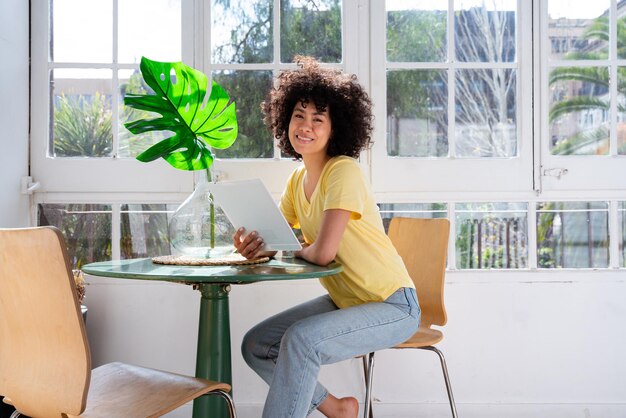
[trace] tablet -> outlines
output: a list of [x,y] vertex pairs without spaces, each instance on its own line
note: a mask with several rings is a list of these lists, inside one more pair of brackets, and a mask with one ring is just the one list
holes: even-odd
[[220,206],[232,224],[235,228],[244,227],[248,232],[256,230],[263,239],[265,244],[264,250],[273,251],[294,251],[303,248],[269,192],[261,180],[257,178],[248,180],[230,181],[222,181],[209,184],[209,189],[213,195],[216,203]]

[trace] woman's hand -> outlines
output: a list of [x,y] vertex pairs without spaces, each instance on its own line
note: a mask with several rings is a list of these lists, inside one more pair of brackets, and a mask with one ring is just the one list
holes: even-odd
[[245,235],[246,229],[242,227],[238,229],[233,237],[233,243],[238,253],[247,259],[252,259],[264,256],[272,256],[277,252],[271,252],[263,251],[264,246],[264,242],[261,236],[255,231],[250,232],[249,234]]

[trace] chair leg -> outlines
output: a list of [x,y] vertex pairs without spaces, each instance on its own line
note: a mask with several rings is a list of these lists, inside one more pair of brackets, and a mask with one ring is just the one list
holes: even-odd
[[423,349],[435,352],[439,357],[446,386],[448,396],[452,413],[453,418],[458,418],[454,399],[451,387],[450,381],[444,356],[440,350],[433,346],[429,346],[425,347],[420,347]]
[[368,354],[363,356],[363,364],[365,381],[366,387],[366,391],[364,405],[364,418],[373,418],[373,414],[371,394],[372,383],[373,379],[374,359],[374,352]]
[[211,395],[218,395],[225,399],[227,403],[229,411],[229,414],[230,418],[237,418],[236,410],[235,407],[234,402],[230,394],[222,390],[215,390],[206,394]]

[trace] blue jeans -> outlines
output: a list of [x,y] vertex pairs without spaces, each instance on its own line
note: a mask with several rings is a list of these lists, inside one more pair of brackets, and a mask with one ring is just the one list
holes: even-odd
[[393,346],[406,340],[418,330],[420,319],[420,310],[414,288],[401,288],[383,302],[368,303],[339,310],[327,294],[289,309],[265,320],[248,331],[242,342],[242,354],[248,365],[270,386],[263,412],[263,418],[305,418],[327,398],[328,392],[317,380],[321,365],[334,363]]

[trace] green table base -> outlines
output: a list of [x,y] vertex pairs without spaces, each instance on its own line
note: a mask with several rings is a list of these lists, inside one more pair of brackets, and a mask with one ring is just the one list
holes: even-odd
[[[196,286],[202,295],[200,307],[196,367],[196,377],[232,384],[230,335],[229,318],[229,301],[228,294],[230,290],[230,285],[216,284],[200,284]],[[193,406],[193,418],[228,418],[229,414],[226,402],[223,398],[215,396],[203,396],[195,400]]]

